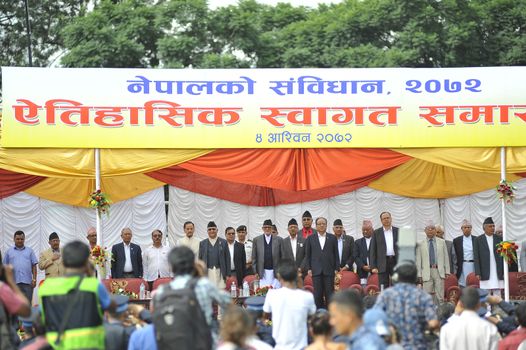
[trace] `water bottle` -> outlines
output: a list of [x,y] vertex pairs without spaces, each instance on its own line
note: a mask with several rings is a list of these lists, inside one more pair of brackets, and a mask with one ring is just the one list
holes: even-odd
[[241,296],[245,297],[249,297],[250,295],[249,286],[247,281],[244,281],[243,284],[243,295]]
[[255,292],[259,289],[260,285],[260,283],[259,279],[255,279],[253,282],[253,284],[254,292]]
[[237,290],[236,286],[234,282],[233,283],[232,281],[230,290],[231,292],[231,296],[232,298],[236,298],[237,296]]
[[143,281],[140,286],[139,298],[141,299],[145,299],[145,286]]

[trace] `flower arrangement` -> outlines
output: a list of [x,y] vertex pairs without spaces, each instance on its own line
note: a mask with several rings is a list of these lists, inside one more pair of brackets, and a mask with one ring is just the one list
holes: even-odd
[[130,300],[131,299],[139,299],[139,298],[138,294],[124,289],[122,288],[120,288],[115,292],[112,294],[128,296]]
[[258,288],[255,291],[255,296],[266,296],[269,290],[272,289],[272,286],[266,286]]
[[90,194],[89,199],[89,207],[97,209],[99,217],[103,214],[105,214],[109,217],[110,204],[111,202],[108,196],[99,189]]
[[509,241],[503,241],[496,245],[497,249],[497,253],[501,256],[502,256],[505,262],[509,265],[513,262],[517,262],[517,254],[518,246],[515,242]]
[[499,198],[509,204],[513,202],[513,200],[515,197],[514,190],[516,190],[516,187],[514,187],[513,183],[502,180],[498,186],[496,188]]
[[107,249],[108,248],[97,245],[96,244],[91,251],[91,258],[95,265],[96,265],[100,267],[105,267],[109,259],[108,258],[110,254],[107,250]]

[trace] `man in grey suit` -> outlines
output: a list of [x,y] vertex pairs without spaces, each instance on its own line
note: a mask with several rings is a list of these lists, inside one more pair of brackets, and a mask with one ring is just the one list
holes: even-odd
[[425,229],[426,239],[418,243],[416,250],[416,263],[418,274],[417,273],[419,284],[423,284],[424,290],[433,296],[435,304],[441,304],[444,300],[444,283],[445,277],[450,273],[449,259],[446,245],[444,240],[436,237],[436,226],[431,222],[427,222]]
[[201,241],[199,246],[198,259],[203,261],[206,267],[207,267],[208,277],[211,283],[221,290],[225,288],[226,277],[230,274],[227,270],[227,261],[228,245],[225,239],[218,237],[218,229],[216,223],[212,221],[208,223],[207,228],[208,238]]
[[383,212],[379,215],[383,226],[374,231],[370,245],[370,257],[371,273],[378,273],[379,284],[387,288],[390,284],[390,278],[397,263],[398,257],[398,235],[399,231],[397,227],[392,226],[392,220],[390,212]]
[[254,238],[253,243],[252,259],[254,268],[256,273],[260,279],[260,286],[269,286],[278,287],[279,283],[276,278],[276,272],[281,259],[281,251],[282,239],[281,237],[272,235],[272,221],[268,219],[263,222],[263,234]]
[[297,221],[293,217],[288,224],[288,228],[289,236],[283,239],[281,247],[281,258],[284,260],[289,260],[294,261],[299,274],[303,275],[304,266],[305,248],[305,241],[301,235],[297,235],[299,230]]
[[457,264],[455,250],[453,246],[453,242],[449,240],[446,240],[445,239],[445,231],[443,226],[441,225],[436,225],[436,237],[442,239],[444,239],[445,241],[448,253],[449,260],[450,266],[450,272],[451,274],[455,274],[455,268]]

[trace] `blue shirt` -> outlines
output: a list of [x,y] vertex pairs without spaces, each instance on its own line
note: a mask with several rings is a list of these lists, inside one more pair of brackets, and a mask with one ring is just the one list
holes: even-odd
[[111,303],[111,298],[109,293],[103,284],[99,282],[98,289],[99,301],[103,310],[107,310],[109,307]]
[[350,349],[355,350],[384,350],[387,346],[383,339],[379,337],[376,333],[372,332],[362,325],[353,333],[350,339],[349,343]]
[[128,350],[158,350],[155,337],[155,330],[153,324],[150,324],[146,326],[133,332],[129,340],[128,346]]
[[469,237],[463,236],[463,252],[464,256],[461,258],[464,260],[474,260],[473,247],[473,243],[471,235]]
[[427,326],[428,321],[437,320],[432,297],[424,291],[409,283],[399,283],[394,286],[383,291],[378,297],[375,307],[382,309],[387,315],[391,323],[394,324],[399,331],[401,336],[401,344],[405,349],[424,350],[428,348],[424,333]]
[[17,248],[16,246],[8,249],[4,257],[3,262],[4,265],[12,265],[14,273],[15,283],[31,284],[33,279],[32,271],[32,267],[38,263],[38,261],[32,249],[25,246],[21,248]]

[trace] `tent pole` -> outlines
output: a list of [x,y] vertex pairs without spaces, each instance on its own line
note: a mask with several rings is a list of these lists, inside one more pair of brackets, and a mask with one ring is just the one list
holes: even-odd
[[[95,150],[95,189],[98,190],[101,188],[100,182],[100,151],[97,147]],[[98,210],[95,210],[96,215],[96,219],[97,241],[97,245],[101,245],[102,243],[102,235],[101,218],[98,213]]]
[[[501,205],[502,227],[502,237],[503,241],[507,240],[507,234],[506,211],[506,204],[505,200],[501,200]],[[509,268],[508,264],[504,263],[504,275],[505,297],[505,301],[509,303]],[[502,181],[506,180],[506,147],[501,147],[500,160],[501,158],[501,179]]]

